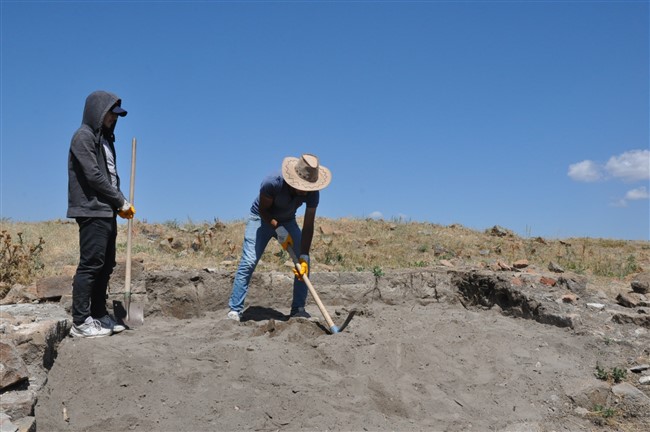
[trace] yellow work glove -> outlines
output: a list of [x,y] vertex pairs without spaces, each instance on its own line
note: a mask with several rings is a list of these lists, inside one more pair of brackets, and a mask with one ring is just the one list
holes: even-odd
[[294,266],[293,271],[298,280],[303,280],[302,276],[309,273],[309,256],[305,254],[301,254],[298,263],[300,267],[299,271],[297,266]]
[[131,204],[127,201],[125,201],[124,205],[120,208],[118,210],[118,215],[122,218],[127,219],[131,219],[133,218],[135,213],[135,209],[132,204]]
[[278,226],[275,231],[276,231],[277,239],[280,244],[285,251],[288,247],[292,247],[293,245],[293,240],[291,236],[288,231],[284,227],[280,226]]

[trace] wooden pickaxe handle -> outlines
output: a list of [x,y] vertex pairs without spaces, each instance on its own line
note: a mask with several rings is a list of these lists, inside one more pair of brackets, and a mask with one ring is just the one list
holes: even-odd
[[[318,294],[308,278],[307,273],[301,276],[303,280],[306,284],[320,311],[327,323],[332,334],[335,334],[339,332],[339,328],[334,324],[329,314],[323,304]],[[297,270],[300,271],[302,266],[300,265],[293,249],[290,246],[287,250]]]

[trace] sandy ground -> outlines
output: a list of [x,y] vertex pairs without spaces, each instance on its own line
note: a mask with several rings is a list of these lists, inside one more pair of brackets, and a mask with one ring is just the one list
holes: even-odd
[[[570,394],[594,381],[595,363],[610,364],[627,355],[620,346],[608,348],[594,337],[524,319],[509,318],[494,310],[468,310],[459,305],[435,303],[426,306],[405,304],[394,306],[376,302],[364,305],[340,334],[330,335],[316,323],[303,319],[286,319],[283,308],[251,307],[242,323],[225,320],[226,309],[197,319],[147,318],[143,327],[105,338],[87,340],[65,339],[59,347],[59,355],[36,405],[38,431],[276,431],[280,430],[385,431],[476,431],[499,430],[519,431],[610,430],[595,426],[589,416],[578,416]],[[341,308],[332,318],[339,326],[350,312]],[[321,315],[315,305],[307,308],[315,316]]]

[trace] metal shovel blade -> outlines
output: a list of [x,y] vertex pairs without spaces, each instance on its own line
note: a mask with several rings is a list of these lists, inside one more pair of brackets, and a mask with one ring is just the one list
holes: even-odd
[[120,300],[113,300],[113,310],[115,318],[118,322],[122,323],[130,329],[136,328],[142,326],[144,323],[144,313],[143,306],[139,304],[130,302],[125,306]]

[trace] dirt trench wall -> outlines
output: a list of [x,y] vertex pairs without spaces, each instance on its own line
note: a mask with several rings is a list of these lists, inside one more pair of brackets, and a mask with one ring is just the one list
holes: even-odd
[[[572,292],[569,286],[551,288],[541,285],[533,276],[522,283],[513,283],[513,274],[471,269],[434,268],[436,269],[400,270],[377,276],[370,272],[332,272],[314,273],[310,279],[322,301],[329,308],[344,306],[351,307],[373,301],[378,301],[388,304],[414,303],[425,304],[436,302],[459,303],[465,307],[498,308],[505,314],[555,326],[575,328],[581,321],[581,314],[577,312],[575,304],[561,301],[562,295]],[[231,291],[234,275],[232,271],[191,270],[187,271],[175,271],[141,272],[133,285],[133,301],[143,304],[146,316],[167,316],[183,319],[202,316],[206,312],[226,309]],[[252,277],[246,304],[276,309],[280,313],[288,313],[291,304],[293,277],[289,272],[257,272]],[[120,289],[112,291],[111,297],[121,300]],[[579,295],[582,301],[589,300],[583,289]],[[308,296],[308,306],[315,307],[313,300]]]
[[[377,277],[370,272],[346,273],[331,272],[313,274],[310,279],[320,298],[326,306],[348,306],[376,300],[391,304],[397,304],[407,301],[415,301],[426,303],[441,301],[456,302],[458,290],[451,282],[452,274],[446,271],[401,271]],[[169,316],[181,319],[198,317],[207,312],[226,308],[231,291],[234,275],[231,271],[216,272],[205,270],[165,271],[147,273],[141,272],[132,285],[132,302],[144,304],[145,316]],[[293,279],[290,273],[270,272],[257,272],[252,277],[246,303],[269,307],[275,307],[287,313],[291,302]],[[123,300],[123,287],[114,284],[108,300]],[[309,297],[308,303],[314,304]]]

